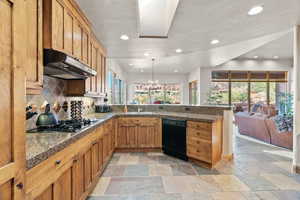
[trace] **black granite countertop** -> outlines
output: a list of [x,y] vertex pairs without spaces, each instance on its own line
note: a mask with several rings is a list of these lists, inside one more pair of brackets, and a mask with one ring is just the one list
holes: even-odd
[[191,120],[196,121],[200,121],[211,122],[221,118],[223,116],[213,115],[193,114],[187,113],[163,112],[129,112],[125,113],[95,113],[84,116],[87,118],[93,118],[97,120],[90,125],[79,131],[74,133],[59,132],[55,132],[31,133],[27,133],[26,138],[26,166],[28,170],[32,168],[56,153],[62,150],[71,144],[88,134],[97,127],[106,121],[115,117],[123,116],[134,117],[164,117],[170,118]]

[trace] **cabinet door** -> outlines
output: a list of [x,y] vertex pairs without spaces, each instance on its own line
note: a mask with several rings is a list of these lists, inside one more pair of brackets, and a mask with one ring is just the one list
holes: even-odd
[[[97,71],[97,49],[93,44],[92,46],[92,69],[93,69]],[[91,92],[93,93],[97,93],[97,76],[93,76],[92,78],[91,76]]]
[[62,51],[64,50],[64,11],[64,7],[60,2],[59,0],[53,0],[52,3],[52,47],[57,50]]
[[137,147],[137,126],[135,125],[122,125],[120,124],[118,129],[117,136],[117,147],[120,148],[133,148]]
[[109,136],[106,132],[103,137],[103,161],[105,164],[108,160],[109,154]]
[[66,9],[64,11],[64,49],[68,54],[73,55],[73,27],[74,19],[71,13]]
[[50,185],[45,191],[36,198],[34,199],[37,200],[53,200],[53,185]]
[[27,94],[39,94],[41,91],[43,83],[43,68],[44,68],[42,60],[43,51],[42,36],[42,18],[43,20],[42,12],[42,8],[43,0],[27,0],[26,3],[26,18],[28,26],[27,33],[27,40],[26,38],[27,46],[27,57],[26,62],[27,60],[26,69],[26,83]]
[[110,148],[111,153],[113,153],[115,146],[115,136],[114,132],[115,134],[114,129],[113,127],[110,132],[111,137]]
[[82,61],[87,64],[88,64],[88,60],[89,44],[89,39],[88,34],[83,28],[82,33]]
[[85,189],[89,188],[89,187],[92,182],[92,152],[90,148],[84,155],[84,166],[85,174],[84,172],[85,176],[84,177]]
[[142,148],[157,148],[162,146],[162,138],[161,123],[160,119],[156,118],[141,118],[139,119],[138,134],[138,146]]
[[72,200],[72,177],[71,168],[70,168],[65,172],[64,172],[54,184],[53,187],[53,200]]
[[73,49],[74,57],[81,60],[82,58],[82,28],[80,26],[79,22],[75,20],[74,19],[73,27],[74,25],[73,30]]
[[137,144],[138,142],[138,147],[144,148],[148,148],[155,147],[156,143],[157,143],[156,140],[158,140],[157,135],[158,135],[157,132],[158,131],[156,126],[142,126],[142,125],[138,127],[138,132],[137,137],[138,139]]
[[24,68],[26,64],[25,55],[26,57],[26,32],[24,35],[24,30],[26,31],[25,21],[26,17],[25,8],[25,1],[21,0],[0,0],[0,16],[1,20],[0,27],[0,66],[1,70],[0,77],[0,84],[2,88],[0,91],[1,98],[0,99],[0,135],[1,133],[0,142],[0,200],[16,200],[25,199],[24,194],[24,188],[21,186],[24,184],[25,160],[25,137],[24,120],[25,112],[23,112],[25,103],[24,99],[25,93],[25,73]]
[[92,146],[92,178],[94,179],[97,175],[99,171],[99,141],[95,141]]
[[75,159],[72,168],[72,187],[73,191],[72,192],[73,196],[73,200],[80,200],[82,196],[85,191],[84,186],[84,172],[85,174],[84,167],[84,157],[85,156],[81,155],[77,158]]
[[102,93],[102,56],[100,51],[98,51],[97,58],[97,77],[96,81],[97,89],[97,93],[100,94]]
[[99,157],[98,159],[99,163],[99,170],[101,171],[103,168],[103,138],[102,136],[99,140],[99,150],[98,148],[99,152],[98,155]]

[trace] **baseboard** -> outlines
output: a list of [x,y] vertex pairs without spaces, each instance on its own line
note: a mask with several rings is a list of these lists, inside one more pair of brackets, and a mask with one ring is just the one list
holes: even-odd
[[210,163],[209,163],[202,161],[192,158],[189,158],[189,160],[190,162],[195,163],[195,164],[208,169],[213,169],[214,166]]
[[127,153],[134,152],[162,152],[162,148],[117,148],[116,147],[115,152]]

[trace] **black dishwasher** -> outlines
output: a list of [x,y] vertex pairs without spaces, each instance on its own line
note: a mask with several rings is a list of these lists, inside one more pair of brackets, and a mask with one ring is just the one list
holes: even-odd
[[188,160],[186,153],[186,120],[168,119],[163,119],[163,136],[162,141],[163,147],[163,151],[165,154],[173,156],[179,158],[183,160]]

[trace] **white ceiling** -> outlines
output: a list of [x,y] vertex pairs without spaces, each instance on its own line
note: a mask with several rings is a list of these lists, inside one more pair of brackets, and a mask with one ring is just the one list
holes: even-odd
[[253,59],[256,55],[260,59],[273,59],[274,56],[278,56],[280,60],[281,59],[291,59],[293,56],[293,32],[291,32],[280,38],[279,39],[266,44],[243,55],[239,58],[249,59]]
[[[220,57],[224,57],[227,53],[223,47],[230,47],[231,51],[235,47],[231,45],[238,44],[235,53],[225,58],[230,59],[242,55],[246,57],[252,57],[252,54],[244,54],[256,48],[255,54],[262,54],[262,56],[272,56],[276,54],[284,57],[290,55],[290,48],[289,43],[292,41],[288,35],[285,39],[280,39],[276,42],[280,35],[271,39],[264,38],[265,42],[253,39],[283,31],[290,30],[295,24],[300,23],[300,0],[241,0],[237,1],[227,0],[181,0],[177,9],[174,20],[169,32],[168,39],[142,39],[138,37],[138,29],[137,0],[76,0],[93,25],[97,36],[107,49],[109,57],[116,59],[126,71],[140,71],[136,68],[151,66],[151,60],[148,58],[145,59],[144,52],[151,52],[151,56],[157,57],[156,67],[156,71],[164,73],[171,72],[175,69],[179,69],[179,73],[185,73],[189,72],[194,68],[209,64],[217,64],[221,61],[215,61]],[[259,15],[250,17],[246,14],[252,6],[264,4],[264,12]],[[221,41],[217,46],[211,46],[210,41],[216,38]],[[127,34],[131,39],[127,41],[123,41],[119,39],[122,34]],[[248,43],[242,41],[251,41],[255,42],[260,41],[255,45],[249,45],[253,48],[251,50]],[[181,48],[184,52],[179,56],[175,52],[176,48]],[[203,58],[208,62],[199,62]],[[128,66],[131,62],[135,66]],[[244,50],[240,45],[245,45]],[[268,45],[264,44],[273,41]]]

